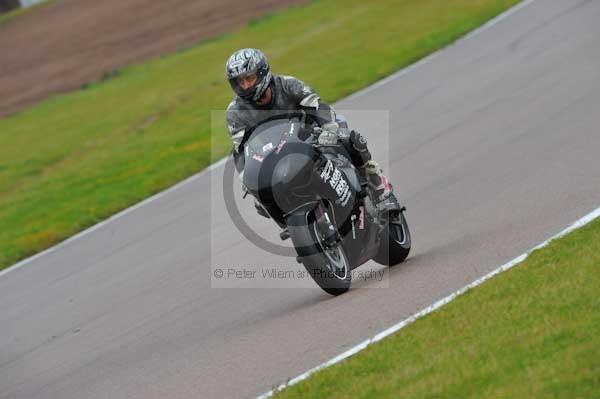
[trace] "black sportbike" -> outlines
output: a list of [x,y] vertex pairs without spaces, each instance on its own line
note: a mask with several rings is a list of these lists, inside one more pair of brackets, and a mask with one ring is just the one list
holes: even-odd
[[256,127],[243,141],[243,146],[244,168],[242,179],[245,189],[257,199],[257,206],[264,215],[273,219],[282,230],[281,239],[291,238],[297,253],[297,260],[302,263],[318,285],[329,294],[338,295],[349,290],[351,282],[351,270],[372,259],[381,264],[392,266],[405,260],[411,248],[411,237],[404,214],[405,208],[401,207],[393,211],[379,209],[374,206],[373,193],[366,179],[352,163],[342,145],[322,146],[318,144],[319,129],[305,129],[299,119],[272,119]]

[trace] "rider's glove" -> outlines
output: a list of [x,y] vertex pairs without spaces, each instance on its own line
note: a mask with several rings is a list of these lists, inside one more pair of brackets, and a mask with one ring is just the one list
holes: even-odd
[[318,145],[330,146],[337,145],[339,137],[339,125],[335,122],[330,122],[322,125],[322,131],[318,138]]

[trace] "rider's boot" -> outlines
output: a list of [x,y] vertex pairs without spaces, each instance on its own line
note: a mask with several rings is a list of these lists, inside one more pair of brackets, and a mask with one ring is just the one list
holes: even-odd
[[374,204],[378,209],[384,213],[387,213],[391,211],[399,211],[401,208],[394,194],[392,185],[391,184],[383,173],[377,162],[371,160],[364,164],[364,169],[366,177],[373,194]]
[[387,178],[383,173],[377,162],[373,161],[369,150],[368,150],[366,138],[356,131],[352,130],[347,140],[343,142],[351,155],[353,163],[357,165],[363,164],[358,169],[362,175],[368,182],[371,190],[374,194],[373,196],[374,203],[382,214],[392,211],[400,211],[402,210],[393,192],[393,189]]

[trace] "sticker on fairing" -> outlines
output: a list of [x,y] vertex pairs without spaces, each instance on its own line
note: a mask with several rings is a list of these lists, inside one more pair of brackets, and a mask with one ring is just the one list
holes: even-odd
[[262,147],[262,151],[265,152],[273,148],[273,144],[270,142],[266,144]]
[[335,168],[331,160],[328,160],[320,175],[320,176],[324,182],[329,184],[335,191],[337,195],[342,206],[346,206],[351,198],[352,193],[348,184],[343,175],[339,169]]
[[362,230],[364,229],[364,210],[365,212],[364,206],[360,206],[359,226],[358,228]]
[[285,145],[286,141],[287,140],[284,140],[280,142],[276,149],[275,153],[278,154],[279,154],[279,153],[284,145]]

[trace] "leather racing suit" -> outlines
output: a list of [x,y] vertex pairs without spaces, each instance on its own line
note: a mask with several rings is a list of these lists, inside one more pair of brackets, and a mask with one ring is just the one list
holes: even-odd
[[331,106],[323,102],[315,91],[299,79],[290,76],[274,75],[270,85],[272,96],[271,102],[263,106],[246,101],[237,96],[230,103],[226,112],[226,119],[228,127],[234,146],[234,157],[237,171],[241,174],[244,164],[243,147],[242,143],[245,134],[265,120],[276,115],[286,114],[290,117],[306,115],[306,123],[321,126],[333,123],[339,126],[338,135],[351,160],[356,167],[362,170],[371,159],[371,155],[367,147],[366,138],[355,131],[348,131],[347,123],[342,119],[338,119],[334,110]]

